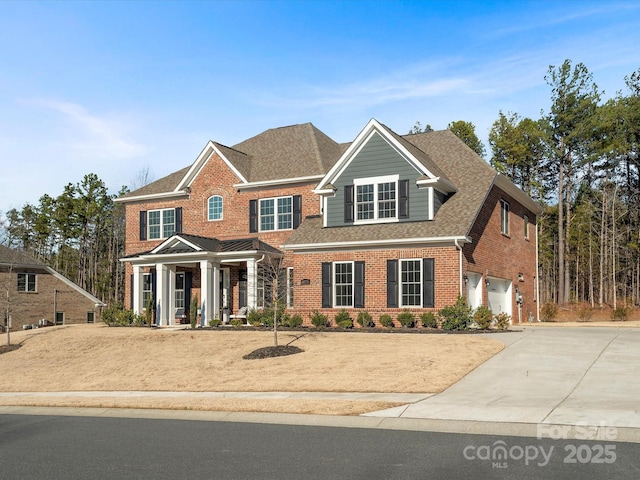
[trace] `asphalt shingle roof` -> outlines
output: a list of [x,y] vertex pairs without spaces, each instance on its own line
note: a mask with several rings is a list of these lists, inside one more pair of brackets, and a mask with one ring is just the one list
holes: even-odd
[[0,245],[0,264],[9,265],[34,266],[39,266],[43,267],[46,266],[44,263],[36,259],[30,255],[23,252]]

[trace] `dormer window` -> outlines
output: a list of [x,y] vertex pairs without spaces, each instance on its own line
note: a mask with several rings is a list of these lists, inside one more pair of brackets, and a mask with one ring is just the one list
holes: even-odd
[[397,221],[401,218],[408,218],[408,180],[400,180],[398,175],[385,176],[354,179],[352,185],[345,186],[345,222],[352,222],[356,224],[392,222]]

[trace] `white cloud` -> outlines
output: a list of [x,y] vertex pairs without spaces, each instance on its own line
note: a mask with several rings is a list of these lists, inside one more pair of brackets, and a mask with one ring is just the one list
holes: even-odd
[[103,159],[108,158],[114,160],[128,159],[149,153],[150,148],[127,138],[127,121],[123,118],[110,118],[106,116],[101,117],[88,112],[83,106],[73,103],[56,100],[32,99],[22,102],[31,105],[47,109],[61,114],[68,126],[61,131],[62,138],[60,139],[66,147],[85,154],[89,153]]

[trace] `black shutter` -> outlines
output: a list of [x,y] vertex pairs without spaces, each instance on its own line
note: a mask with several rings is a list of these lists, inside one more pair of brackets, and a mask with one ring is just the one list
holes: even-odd
[[302,195],[294,195],[293,198],[293,229],[298,228],[302,221]]
[[354,264],[354,308],[364,308],[364,292],[365,274],[364,270],[365,262],[361,261],[355,261]]
[[258,232],[258,223],[257,204],[257,200],[253,199],[255,200],[250,200],[249,205],[249,225],[250,233],[254,233]]
[[182,207],[179,207],[175,208],[175,233],[177,234],[182,233]]
[[189,312],[191,303],[192,279],[192,272],[187,270],[184,274],[184,285],[185,307],[185,314]]
[[329,262],[322,262],[322,308],[332,308],[332,264]]
[[399,195],[398,214],[400,219],[405,219],[409,218],[409,180],[400,180],[398,185],[399,187]]
[[354,189],[353,185],[346,185],[344,188],[344,196],[345,194],[344,203],[344,223],[354,223]]
[[397,308],[399,304],[398,297],[399,290],[398,283],[398,260],[387,260],[387,308]]
[[423,307],[428,308],[434,308],[435,304],[434,297],[434,285],[435,279],[434,262],[434,258],[423,258]]
[[146,240],[147,238],[147,211],[140,211],[140,225],[139,234],[140,240]]

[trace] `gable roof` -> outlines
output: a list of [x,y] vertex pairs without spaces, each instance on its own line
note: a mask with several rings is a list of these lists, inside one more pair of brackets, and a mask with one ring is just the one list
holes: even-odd
[[[397,244],[431,244],[446,243],[451,244],[470,241],[469,234],[482,205],[494,185],[506,191],[534,213],[539,215],[540,207],[510,181],[495,170],[455,135],[448,130],[400,136],[381,124],[377,124],[409,153],[428,168],[431,174],[436,173],[455,187],[455,191],[440,207],[433,220],[421,222],[406,222],[322,228],[322,218],[306,218],[288,239],[282,248],[295,250],[327,248],[374,246]],[[340,162],[347,160],[344,155],[332,170],[337,173]],[[331,171],[322,181],[332,180]]]
[[106,304],[52,268],[28,254],[0,245],[0,265],[15,267],[22,269],[34,269],[43,270],[54,276],[74,290],[83,295],[98,306],[106,306]]
[[344,151],[345,146],[334,141],[310,123],[270,129],[231,147],[225,146],[217,142],[210,141],[191,165],[136,190],[119,197],[116,201],[122,202],[149,199],[156,197],[179,196],[187,195],[188,187],[215,151],[238,177],[238,188],[245,186],[249,187],[255,184],[300,181],[315,181],[320,179]]

